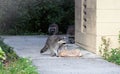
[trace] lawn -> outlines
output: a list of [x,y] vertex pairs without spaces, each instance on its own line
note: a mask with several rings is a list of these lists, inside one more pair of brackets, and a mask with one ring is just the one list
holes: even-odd
[[32,65],[32,63],[29,59],[25,58],[21,58],[17,56],[15,52],[14,53],[13,48],[7,45],[2,41],[4,40],[0,38],[0,74],[38,74],[36,67]]

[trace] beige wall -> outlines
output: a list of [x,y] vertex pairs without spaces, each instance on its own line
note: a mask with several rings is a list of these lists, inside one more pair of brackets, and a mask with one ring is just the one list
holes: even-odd
[[100,46],[101,42],[101,37],[104,36],[107,38],[110,38],[110,44],[111,48],[115,48],[118,47],[119,43],[118,45],[118,36],[120,29],[120,0],[97,0],[97,10],[96,8],[97,15],[96,13],[97,18],[96,21],[97,19],[96,24],[96,31],[97,37],[95,38],[97,39],[96,42],[97,40],[96,48],[98,52],[98,47]]
[[75,0],[75,26],[76,24],[75,36],[76,44],[78,44],[82,47],[93,52],[98,53],[99,47],[101,43],[101,37],[106,36],[104,37],[110,38],[111,42],[109,43],[111,43],[111,47],[118,47],[118,33],[120,30],[120,0]]

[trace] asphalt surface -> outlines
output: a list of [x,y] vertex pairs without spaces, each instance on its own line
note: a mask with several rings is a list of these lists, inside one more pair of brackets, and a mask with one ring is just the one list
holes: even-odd
[[83,50],[83,49],[73,44],[69,46],[71,46],[75,48],[78,48],[82,51],[80,52],[84,55],[81,57],[51,57],[49,53],[49,51],[43,54],[40,54],[40,50],[44,45],[46,41],[47,37],[48,36],[2,36],[3,39],[4,37],[4,42],[10,46],[14,48],[14,50],[20,57],[24,57],[28,58],[32,60],[33,64],[34,65],[36,66],[39,73],[42,74],[120,74],[120,66],[114,64],[106,61],[107,60],[104,60],[99,56],[90,52],[86,51],[88,50]]

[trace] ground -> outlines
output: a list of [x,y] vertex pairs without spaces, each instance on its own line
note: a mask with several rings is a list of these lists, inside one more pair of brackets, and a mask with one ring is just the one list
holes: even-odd
[[12,47],[14,47],[14,51],[21,57],[26,57],[31,59],[33,63],[37,68],[38,72],[41,74],[120,74],[120,66],[114,64],[106,61],[107,60],[103,60],[102,57],[99,56],[93,53],[86,51],[88,50],[83,50],[83,49],[73,44],[72,46],[76,47],[74,48],[78,48],[82,51],[80,52],[84,55],[81,57],[51,57],[47,51],[47,53],[43,55],[44,54],[40,54],[40,50],[44,45],[47,38],[47,36],[1,36],[4,38],[4,42]]

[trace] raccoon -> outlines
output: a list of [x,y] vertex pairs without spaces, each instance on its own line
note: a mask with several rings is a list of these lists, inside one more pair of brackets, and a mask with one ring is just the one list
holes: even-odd
[[74,25],[70,25],[70,27],[69,25],[67,31],[68,43],[74,44],[75,42],[75,35],[74,37],[75,33],[75,26]]
[[49,36],[44,47],[40,50],[40,53],[43,53],[49,49],[51,53],[52,56],[58,56],[58,49],[64,44],[66,44],[66,41],[62,38],[56,35],[51,35],[53,36]]
[[58,34],[59,29],[57,24],[53,23],[54,24],[49,25],[48,31],[49,35],[54,35]]

